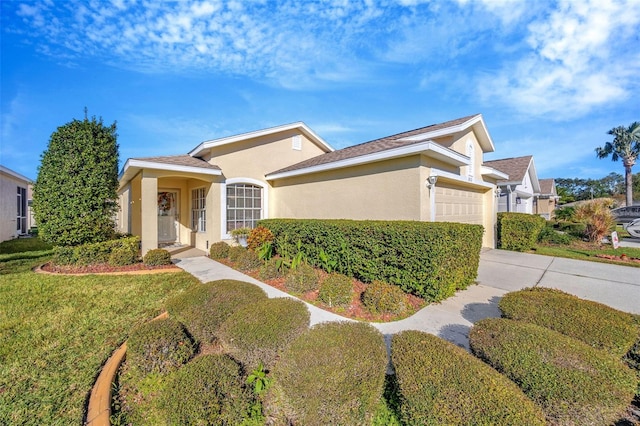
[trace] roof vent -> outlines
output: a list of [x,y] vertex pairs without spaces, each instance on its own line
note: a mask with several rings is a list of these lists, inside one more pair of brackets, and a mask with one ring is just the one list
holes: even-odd
[[292,137],[292,149],[295,150],[301,151],[302,149],[302,139],[300,135],[296,135]]

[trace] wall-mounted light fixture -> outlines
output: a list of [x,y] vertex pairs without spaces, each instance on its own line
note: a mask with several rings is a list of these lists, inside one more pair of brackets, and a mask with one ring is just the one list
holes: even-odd
[[432,175],[434,176],[429,176],[426,183],[428,188],[432,188],[436,183],[438,178],[438,176]]
[[502,189],[498,187],[495,190],[495,194],[497,197],[501,197],[500,196],[502,192]]

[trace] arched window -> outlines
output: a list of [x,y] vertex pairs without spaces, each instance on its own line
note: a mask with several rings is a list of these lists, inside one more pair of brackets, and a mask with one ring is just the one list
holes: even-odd
[[245,227],[254,228],[259,220],[262,218],[263,208],[263,188],[257,185],[245,183],[226,184],[226,232],[229,233],[235,229]]

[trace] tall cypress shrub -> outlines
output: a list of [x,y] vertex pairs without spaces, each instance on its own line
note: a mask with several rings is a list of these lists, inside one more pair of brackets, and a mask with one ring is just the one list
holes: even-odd
[[33,208],[40,236],[46,241],[59,246],[67,246],[104,241],[113,237],[115,230],[114,216],[117,210],[118,163],[119,159],[116,129],[116,122],[107,127],[93,116],[89,121],[85,113],[84,120],[74,120],[60,127],[51,135],[48,148],[42,155],[33,195]]

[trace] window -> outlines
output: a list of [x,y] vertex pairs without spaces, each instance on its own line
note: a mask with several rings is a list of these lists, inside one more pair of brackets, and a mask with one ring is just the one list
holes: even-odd
[[27,233],[27,196],[26,188],[17,187],[17,227],[16,229],[18,234],[22,234]]
[[249,184],[231,184],[226,187],[227,192],[226,196],[227,202],[227,218],[226,229],[227,233],[235,229],[245,227],[254,228],[259,220],[262,218],[262,188],[258,186]]
[[206,232],[206,195],[205,188],[200,188],[192,190],[192,230],[195,232]]

